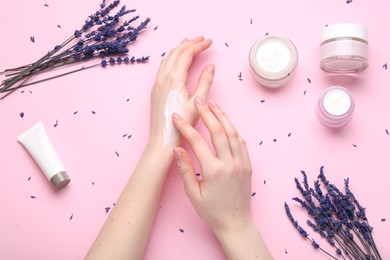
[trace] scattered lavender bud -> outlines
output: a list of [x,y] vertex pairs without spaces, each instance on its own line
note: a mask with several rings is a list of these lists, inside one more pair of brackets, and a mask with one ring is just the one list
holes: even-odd
[[273,138],[273,142],[277,142],[277,141],[276,137],[274,140]]
[[91,113],[95,115],[97,113],[95,111],[91,111]]
[[57,25],[58,28],[61,28],[61,25]]
[[263,141],[261,141],[260,140],[259,145],[262,145],[263,143]]
[[72,213],[69,219],[70,220],[74,219],[73,218],[73,214]]
[[126,101],[127,102],[131,101],[130,100],[129,97]]
[[28,179],[29,182],[31,180],[31,176],[29,176]]
[[384,222],[387,220],[384,218],[382,218],[381,221]]
[[184,230],[183,229],[179,229],[180,232],[183,233],[184,233]]
[[355,144],[352,144],[356,149],[357,145]]
[[305,96],[307,92],[308,91],[304,90],[304,94],[303,95]]
[[228,47],[229,47],[228,43],[225,42],[225,46]]
[[309,78],[307,78],[308,83],[311,83],[311,79]]
[[388,66],[386,62],[382,67],[383,67],[386,71]]
[[252,26],[253,22],[252,18],[250,18],[250,19],[250,23]]
[[158,26],[155,26],[154,29],[155,32],[158,28]]
[[94,187],[95,184],[92,180],[92,184]]
[[37,199],[37,197],[33,195],[29,196],[32,198],[30,199]]
[[117,156],[118,158],[120,156],[118,152],[116,150],[115,153]]
[[72,114],[76,115],[78,112],[79,111],[76,111]]
[[20,112],[20,114],[19,114],[22,119],[23,119],[25,114],[23,113],[25,112]]
[[386,134],[389,135],[389,133],[388,129],[385,129]]
[[196,173],[196,176],[201,176],[201,174],[200,173]]
[[239,80],[242,81],[243,79],[242,78],[242,74],[241,71],[238,75]]
[[123,137],[123,138],[127,136],[127,134],[125,134],[121,136]]
[[265,102],[265,101],[264,99],[259,102],[263,103]]
[[30,36],[30,41],[34,43],[35,43],[35,37],[34,36]]
[[161,57],[164,57],[166,54],[166,52],[163,52],[161,55]]
[[128,135],[128,138],[129,140],[132,136],[133,135]]
[[266,31],[265,36],[268,36],[269,33],[267,32]]
[[105,210],[106,213],[108,213],[111,208],[110,207],[106,207]]
[[285,249],[285,254],[288,254],[286,247]]
[[347,0],[346,3],[348,4],[352,2],[352,0]]
[[263,183],[265,185],[267,182],[265,179]]
[[49,6],[46,2],[44,5],[45,7],[49,7]]
[[290,132],[288,135],[288,137],[291,137],[292,133]]
[[57,127],[58,125],[58,120],[56,120],[55,124],[52,126]]
[[253,192],[251,195],[252,197],[256,195],[256,192]]

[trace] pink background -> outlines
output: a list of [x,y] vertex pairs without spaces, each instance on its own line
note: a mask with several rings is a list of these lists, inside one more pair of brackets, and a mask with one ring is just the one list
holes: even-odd
[[[290,199],[298,194],[292,178],[301,176],[300,171],[305,169],[310,182],[314,181],[322,164],[330,181],[341,187],[344,178],[350,177],[352,191],[366,208],[370,223],[374,228],[374,236],[384,259],[389,259],[390,210],[389,205],[390,137],[385,131],[390,129],[390,70],[383,67],[386,63],[390,65],[389,30],[387,22],[390,8],[388,0],[354,0],[348,4],[343,0],[313,1],[256,0],[215,2],[206,0],[190,1],[169,0],[161,1],[122,0],[130,8],[136,8],[141,18],[152,17],[152,22],[131,48],[131,54],[137,56],[150,55],[151,59],[147,64],[96,68],[26,88],[13,94],[0,102],[1,179],[0,184],[0,259],[82,259],[108,215],[105,208],[112,207],[131,173],[147,140],[150,91],[163,53],[167,53],[185,37],[192,37],[202,34],[213,39],[213,46],[196,60],[189,81],[194,83],[199,72],[208,63],[216,64],[216,77],[210,96],[224,108],[247,142],[254,169],[252,208],[254,218],[275,259],[328,259],[324,255],[316,251],[295,231],[285,215],[283,204],[287,200],[295,216],[306,229],[306,214]],[[32,62],[71,35],[98,6],[100,1],[25,0],[21,1],[4,1],[0,10],[0,28],[2,37],[0,52],[0,70]],[[182,183],[176,168],[172,167],[167,179],[156,220],[145,255],[145,259],[224,259],[223,253],[215,237],[193,209],[184,192]],[[369,67],[363,74],[347,76],[332,76],[319,70],[319,47],[320,31],[325,25],[338,22],[356,22],[366,25],[369,31]],[[253,42],[267,33],[286,35],[295,43],[299,54],[297,73],[290,83],[279,90],[271,91],[257,84],[250,73],[248,54]],[[29,155],[15,138],[38,120],[42,120],[55,147],[72,180],[66,188],[56,192]],[[317,99],[324,89],[332,85],[341,85],[349,89],[355,97],[356,105],[353,121],[340,131],[330,131],[318,122],[315,113]],[[312,234],[320,244],[326,248],[326,242]],[[30,42],[30,36],[35,36],[35,43]],[[204,132],[204,127],[199,125],[200,131]]]

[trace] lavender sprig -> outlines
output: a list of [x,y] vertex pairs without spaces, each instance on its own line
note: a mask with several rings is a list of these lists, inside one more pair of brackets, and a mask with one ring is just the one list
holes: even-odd
[[[4,74],[7,79],[3,80],[0,86],[0,93],[6,93],[0,99],[2,99],[7,96],[15,90],[23,87],[71,74],[83,70],[99,66],[105,67],[109,64],[124,64],[143,63],[149,61],[149,56],[138,58],[126,56],[129,51],[129,45],[137,39],[141,31],[146,28],[151,18],[147,18],[136,26],[131,25],[140,18],[138,15],[131,18],[125,21],[120,20],[126,15],[135,12],[135,9],[128,9],[124,5],[113,15],[110,13],[119,6],[121,0],[116,0],[109,4],[103,0],[98,11],[89,16],[81,28],[77,30],[67,39],[62,43],[56,46],[36,62],[15,68],[5,70],[0,74]],[[99,62],[50,77],[31,82],[30,79],[35,76],[54,69],[86,62],[93,59],[101,60]]]
[[[335,185],[330,183],[326,178],[324,172],[324,167],[322,166],[316,181],[314,181],[314,189],[309,187],[306,173],[302,170],[303,180],[303,187],[298,179],[294,178],[295,184],[304,199],[294,197],[293,200],[297,202],[308,214],[310,218],[306,222],[309,227],[327,241],[328,244],[334,248],[337,256],[341,256],[344,259],[361,259],[376,260],[382,259],[372,235],[373,228],[369,225],[365,209],[360,204],[350,189],[349,182],[349,178],[344,180],[345,193],[341,192]],[[293,217],[287,203],[285,203],[285,209],[287,216],[301,235],[303,229]],[[310,237],[305,230],[305,238],[309,240],[314,248],[319,249],[332,258],[336,259],[334,256],[322,249],[320,245]],[[321,184],[325,186],[326,192],[321,188]]]

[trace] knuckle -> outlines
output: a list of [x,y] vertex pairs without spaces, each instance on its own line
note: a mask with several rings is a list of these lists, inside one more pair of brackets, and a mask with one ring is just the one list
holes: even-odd
[[225,130],[221,125],[217,124],[213,126],[212,131],[212,135],[217,137],[218,136],[222,136],[226,134],[225,131]]
[[171,85],[179,81],[180,76],[179,75],[176,71],[172,70],[166,75],[166,81],[167,81],[169,85]]
[[226,133],[230,140],[231,139],[241,139],[236,129],[230,129],[226,131]]
[[187,138],[190,143],[196,144],[201,142],[202,140],[202,138],[200,134],[194,131],[192,131],[188,134]]

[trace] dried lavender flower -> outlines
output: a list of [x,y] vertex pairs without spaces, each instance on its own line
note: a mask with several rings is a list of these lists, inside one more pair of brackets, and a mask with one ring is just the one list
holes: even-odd
[[[151,19],[147,18],[134,27],[132,23],[139,19],[138,15],[133,17],[128,20],[122,21],[123,17],[128,14],[135,12],[135,9],[128,9],[123,5],[114,15],[110,13],[120,4],[120,0],[116,0],[109,4],[103,0],[98,11],[90,15],[80,29],[76,29],[72,35],[62,43],[57,45],[50,51],[37,61],[27,65],[12,69],[7,69],[2,73],[6,74],[7,79],[3,80],[0,86],[0,93],[7,93],[1,99],[5,97],[17,89],[27,86],[63,76],[83,70],[99,66],[105,67],[109,64],[134,63],[143,63],[149,60],[149,56],[138,58],[132,57],[131,60],[126,56],[129,51],[129,45],[137,39],[141,31],[146,28]],[[99,59],[99,63],[73,70],[54,76],[32,82],[30,80],[33,76],[55,69],[65,66],[74,65],[93,59]],[[30,40],[35,41],[35,37],[31,36]],[[108,61],[104,58],[110,57]]]
[[[376,260],[382,258],[377,248],[372,234],[373,228],[369,223],[366,214],[365,208],[361,206],[350,188],[350,182],[349,178],[344,179],[344,193],[339,189],[328,181],[324,172],[324,166],[321,166],[320,173],[314,183],[314,189],[309,187],[307,176],[305,172],[301,171],[303,178],[303,187],[298,179],[294,178],[295,185],[303,198],[295,197],[291,199],[295,201],[308,213],[309,219],[306,220],[306,224],[316,233],[335,249],[336,257],[322,249],[320,245],[312,238],[308,234],[298,223],[298,221],[294,219],[287,203],[285,203],[285,210],[288,218],[293,224],[300,234],[310,241],[313,247],[323,252],[333,259],[337,259],[336,256],[353,259],[365,259]],[[321,189],[321,184],[323,184],[326,190]]]

